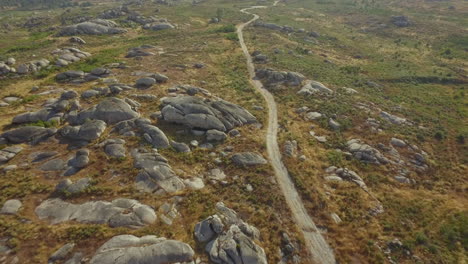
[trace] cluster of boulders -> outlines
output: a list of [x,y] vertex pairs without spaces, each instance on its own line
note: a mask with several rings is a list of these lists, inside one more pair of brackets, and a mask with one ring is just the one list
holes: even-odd
[[216,203],[216,214],[211,216],[200,222],[195,227],[195,237],[198,242],[205,244],[205,250],[209,256],[211,261],[218,264],[228,264],[232,263],[247,264],[267,264],[265,251],[254,242],[259,239],[260,233],[256,228],[244,222],[235,211],[227,207],[222,202]]
[[167,20],[166,19],[162,19],[155,16],[153,16],[147,17],[135,12],[131,14],[130,14],[127,19],[129,21],[131,21],[141,25],[148,25],[157,22],[167,22]]
[[129,10],[127,6],[122,6],[114,8],[107,10],[106,10],[99,15],[99,18],[102,19],[112,19],[117,18],[121,16],[127,15],[129,12]]
[[58,35],[59,36],[66,36],[83,35],[81,34],[88,35],[93,35],[116,34],[120,34],[126,32],[126,30],[118,27],[116,23],[110,20],[98,19],[94,19],[89,21],[80,23],[62,28]]
[[176,95],[181,93],[186,94],[192,96],[199,94],[201,94],[205,96],[211,96],[211,93],[207,90],[200,87],[195,86],[191,85],[178,85],[168,88],[169,95],[172,96],[176,96]]
[[49,66],[50,65],[50,61],[46,59],[41,59],[37,60],[31,61],[30,62],[19,65],[16,70],[18,74],[26,74],[35,73]]
[[375,148],[374,148],[367,144],[363,143],[358,139],[352,139],[347,142],[347,146],[348,150],[353,156],[355,158],[359,160],[367,163],[378,164],[385,164],[389,163],[389,161],[380,151]]
[[255,74],[256,72],[256,78],[260,79],[267,88],[272,90],[280,88],[282,86],[300,86],[306,78],[301,74],[296,72],[276,71],[272,69],[267,68],[263,69],[256,69]]
[[368,191],[368,189],[365,183],[361,177],[355,172],[346,168],[338,168],[334,166],[332,166],[326,169],[327,176],[326,174],[325,178],[326,180],[331,181],[347,181],[352,182],[356,184],[361,188],[366,191]]
[[13,57],[9,58],[5,61],[0,61],[0,76],[5,75],[11,73],[16,73],[16,69],[13,66],[15,65],[16,61]]
[[60,193],[68,195],[72,195],[76,194],[81,193],[87,189],[92,185],[92,179],[90,178],[82,178],[75,182],[69,179],[66,179],[61,181],[56,185],[55,190],[58,193]]
[[65,176],[70,176],[75,174],[88,165],[90,161],[89,158],[89,150],[85,149],[80,149],[82,150],[77,151],[74,157],[72,157],[66,160],[59,158],[53,159],[46,162],[41,165],[40,168],[43,171],[64,171],[62,175]]
[[85,82],[94,81],[99,79],[108,77],[111,74],[111,70],[110,70],[106,68],[96,68],[91,71],[92,72],[87,73],[82,71],[75,71],[73,70],[60,73],[56,75],[55,79],[59,82],[66,82],[74,84],[80,84]]
[[137,80],[135,84],[135,87],[139,89],[147,89],[154,85],[158,83],[164,83],[168,81],[169,79],[168,77],[162,74],[158,73],[140,73],[140,76],[146,76]]
[[43,108],[37,111],[33,112],[28,112],[15,116],[12,121],[12,124],[21,124],[34,123],[40,121],[44,122],[55,123],[56,125],[60,124],[66,113],[66,112],[80,109],[80,102],[75,99],[79,96],[75,91],[71,90],[62,93],[59,99],[50,99],[45,103]]
[[155,222],[157,217],[155,211],[149,206],[142,204],[135,200],[120,198],[111,202],[103,201],[94,201],[81,204],[75,204],[64,201],[58,198],[44,200],[35,210],[36,215],[43,220],[47,220],[52,224],[58,224],[63,222],[72,221],[95,224],[107,224],[111,227],[121,227],[123,226],[136,228],[151,224]]
[[[114,84],[109,84],[108,87],[94,87],[88,90],[86,90],[81,94],[81,98],[86,99],[93,98],[91,97],[106,96],[114,96],[119,94],[125,91],[133,90],[135,88],[129,85],[118,83],[112,83]],[[126,98],[125,99],[125,100],[128,104],[130,99]]]
[[91,54],[87,52],[84,52],[76,48],[64,48],[60,49],[57,49],[52,52],[52,54],[58,57],[56,61],[56,66],[61,67],[67,66],[72,63],[77,62],[83,59],[87,58],[91,56]]
[[261,51],[254,51],[251,55],[253,59],[253,62],[259,64],[264,64],[268,62],[268,57],[260,52]]
[[410,124],[410,122],[405,118],[399,117],[397,116],[384,111],[383,110],[380,114],[380,117],[384,119],[393,124],[397,125]]

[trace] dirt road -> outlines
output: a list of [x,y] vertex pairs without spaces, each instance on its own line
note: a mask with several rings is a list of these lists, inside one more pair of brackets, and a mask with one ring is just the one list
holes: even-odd
[[[281,159],[281,155],[277,140],[278,126],[277,107],[273,96],[265,89],[260,81],[254,79],[255,75],[255,68],[248,50],[245,44],[243,36],[243,29],[259,18],[258,15],[248,12],[248,10],[260,8],[268,8],[265,6],[254,6],[240,10],[241,12],[255,16],[251,20],[237,27],[237,32],[242,49],[247,61],[247,65],[252,85],[262,94],[268,105],[269,112],[268,125],[266,139],[268,153],[270,162],[274,169],[278,183],[284,195],[292,213],[295,221],[303,234],[310,257],[311,262],[319,264],[336,264],[335,257],[332,250],[319,231],[312,219],[307,212],[301,199],[288,172]],[[276,1],[273,6],[276,6],[279,1]]]

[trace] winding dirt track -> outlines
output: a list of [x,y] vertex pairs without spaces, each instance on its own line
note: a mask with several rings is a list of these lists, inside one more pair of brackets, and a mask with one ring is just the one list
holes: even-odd
[[[289,175],[287,170],[282,161],[277,139],[278,124],[277,111],[277,107],[273,96],[265,89],[260,81],[254,79],[255,75],[255,69],[250,55],[243,37],[243,29],[259,18],[257,14],[250,13],[246,10],[261,8],[268,8],[265,6],[254,6],[240,10],[243,13],[255,16],[249,21],[237,26],[237,32],[242,49],[247,61],[247,65],[251,83],[262,95],[267,102],[269,111],[268,126],[266,138],[267,148],[269,159],[273,167],[280,187],[293,214],[294,219],[303,234],[308,251],[312,262],[319,264],[336,264],[335,257],[332,250],[319,231],[312,219],[308,214],[300,197]],[[273,6],[276,6],[279,1],[276,1]]]

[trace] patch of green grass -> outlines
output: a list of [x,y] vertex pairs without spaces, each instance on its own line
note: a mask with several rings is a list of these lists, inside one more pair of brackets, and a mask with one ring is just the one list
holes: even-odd
[[11,48],[6,51],[6,53],[20,53],[28,51],[35,50],[47,47],[55,43],[56,41],[57,40],[49,39],[45,39],[47,40],[35,41],[29,42],[26,44],[19,45]]
[[105,228],[101,225],[89,225],[85,226],[74,226],[70,227],[65,230],[65,233],[62,238],[73,241],[78,242],[76,241],[81,241],[90,238],[98,238],[103,237],[105,232]]
[[57,127],[59,124],[56,120],[46,121],[39,120],[39,121],[32,123],[28,123],[27,126],[35,126],[47,128]]
[[238,35],[235,33],[229,33],[225,35],[226,39],[234,41],[239,41]]
[[213,32],[220,33],[229,33],[236,32],[236,28],[235,25],[231,24],[229,25],[227,25],[221,26],[214,30]]
[[338,151],[333,150],[328,152],[327,152],[326,156],[330,164],[333,166],[339,167],[343,165],[344,160],[344,156],[343,156],[342,152],[338,152]]

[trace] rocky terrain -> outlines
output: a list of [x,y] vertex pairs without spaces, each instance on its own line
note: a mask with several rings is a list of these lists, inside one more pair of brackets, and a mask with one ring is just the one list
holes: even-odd
[[0,264],[39,263],[75,264],[148,263],[234,264],[302,263],[466,263],[468,218],[467,197],[467,125],[466,23],[463,1],[302,1],[174,1],[170,0],[104,1],[11,1],[0,4]]

